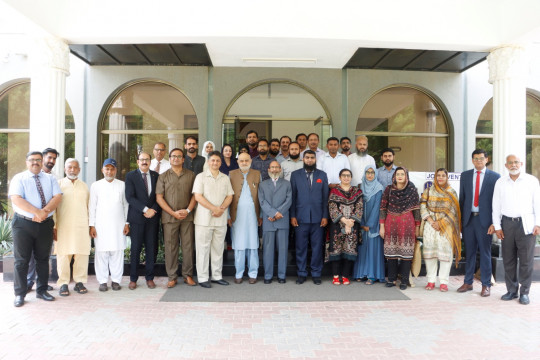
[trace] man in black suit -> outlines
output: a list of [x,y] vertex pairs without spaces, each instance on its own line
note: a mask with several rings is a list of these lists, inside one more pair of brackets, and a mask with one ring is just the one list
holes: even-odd
[[140,255],[143,243],[145,247],[145,275],[147,286],[152,289],[156,286],[153,280],[154,276],[154,257],[157,250],[155,246],[158,235],[159,217],[160,208],[156,201],[156,186],[159,174],[157,172],[149,170],[151,157],[148,153],[140,152],[137,162],[139,169],[130,172],[126,175],[125,186],[125,191],[126,199],[129,204],[128,216],[127,219],[130,224],[131,250],[130,257],[130,278],[129,289],[134,290],[137,286],[136,282],[138,278],[137,270],[140,260]]
[[464,292],[474,289],[472,285],[476,262],[477,249],[480,254],[480,264],[482,288],[481,293],[482,297],[490,296],[491,276],[492,272],[491,259],[491,250],[492,236],[495,232],[495,228],[492,222],[492,201],[495,184],[501,175],[486,168],[488,160],[487,152],[482,149],[475,149],[472,154],[472,162],[475,168],[461,173],[460,184],[459,201],[461,212],[462,232],[466,250],[466,271],[464,283],[457,291]]

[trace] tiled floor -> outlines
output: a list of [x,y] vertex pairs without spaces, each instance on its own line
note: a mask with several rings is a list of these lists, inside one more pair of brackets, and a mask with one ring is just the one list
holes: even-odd
[[[462,294],[455,291],[463,281],[463,277],[452,277],[449,293],[424,290],[425,278],[416,279],[416,287],[404,291],[411,301],[271,303],[166,303],[158,301],[165,291],[166,278],[157,278],[157,288],[152,290],[142,286],[133,291],[127,290],[127,277],[121,291],[100,293],[95,277],[91,277],[88,286],[90,292],[84,296],[73,292],[67,298],[57,297],[57,286],[52,293],[57,299],[51,303],[35,299],[35,291],[27,295],[26,304],[21,308],[13,307],[13,284],[0,282],[0,359],[164,359],[168,358],[215,359],[285,359],[289,358],[382,359],[540,359],[540,283],[533,284],[530,305],[524,306],[515,301],[503,302],[499,297],[506,292],[504,284],[493,286],[491,298],[479,297],[480,284],[476,282],[474,291]],[[219,296],[219,286],[208,290],[210,296]],[[340,291],[339,287],[320,287],[326,291]],[[359,282],[350,286],[359,286],[368,287]],[[187,292],[191,288],[179,284]]]

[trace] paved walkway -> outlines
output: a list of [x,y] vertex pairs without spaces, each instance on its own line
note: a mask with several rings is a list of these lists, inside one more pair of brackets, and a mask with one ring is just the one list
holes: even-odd
[[[309,359],[506,359],[540,359],[540,283],[533,284],[530,306],[522,306],[517,301],[503,302],[499,298],[506,291],[503,283],[493,287],[491,298],[479,297],[480,284],[475,282],[473,291],[461,295],[455,291],[462,283],[464,277],[452,277],[449,293],[424,290],[425,278],[418,279],[415,287],[404,291],[411,301],[268,303],[168,303],[159,301],[165,290],[166,278],[157,278],[158,288],[151,290],[144,285],[133,291],[127,290],[127,278],[123,278],[122,291],[99,293],[95,277],[91,277],[88,286],[90,292],[84,296],[73,292],[66,298],[57,297],[57,286],[53,292],[56,302],[49,303],[35,299],[35,292],[28,294],[23,308],[14,308],[12,283],[0,282],[0,359],[177,359],[181,358],[204,359],[278,359],[298,358]],[[219,285],[208,291],[209,296],[219,296]],[[340,291],[338,287],[327,286],[320,289]],[[272,286],[279,292],[279,285],[274,282]],[[184,291],[190,291],[189,287],[181,285]],[[354,286],[369,287],[354,282]],[[251,286],[246,284],[231,286]]]

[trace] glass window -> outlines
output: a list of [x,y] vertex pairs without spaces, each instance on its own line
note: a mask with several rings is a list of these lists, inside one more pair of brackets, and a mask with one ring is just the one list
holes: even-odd
[[152,155],[153,146],[157,142],[161,142],[167,145],[167,152],[171,149],[176,147],[183,148],[185,136],[193,135],[198,136],[198,121],[192,104],[182,92],[171,86],[163,83],[149,81],[131,84],[115,96],[111,102],[101,126],[101,158],[97,165],[100,169],[103,160],[110,157],[115,159],[118,164],[117,178],[124,180],[126,173],[137,168],[136,162],[138,153],[145,151]]
[[[9,87],[0,93],[0,213],[7,211],[7,195],[9,184],[9,180],[17,173],[25,170],[25,156],[29,149],[30,98],[30,82],[24,81]],[[66,101],[66,121],[64,158],[75,157],[75,129],[72,111]]]
[[[526,98],[526,152],[527,156],[526,163],[526,172],[540,178],[540,99],[531,93],[527,93]],[[476,132],[476,148],[481,148],[486,150],[489,154],[493,154],[493,99],[490,99],[486,104],[482,110],[477,123]]]
[[393,87],[382,91],[373,96],[366,104],[359,115],[356,128],[356,135],[367,135],[369,143],[368,150],[381,167],[380,152],[383,148],[389,147],[395,150],[395,164],[405,166],[411,171],[433,171],[441,167],[449,168],[448,153],[449,135],[447,123],[440,106],[436,101],[424,93],[416,89],[407,87]]
[[240,144],[245,142],[245,137],[248,131],[253,130],[257,131],[260,138],[271,139],[287,135],[294,139],[297,133],[317,133],[320,138],[320,145],[323,149],[327,138],[332,135],[331,119],[328,112],[317,95],[301,85],[287,80],[272,80],[259,82],[248,88],[233,101],[226,112],[223,121],[223,143],[228,143],[234,146],[236,151]]

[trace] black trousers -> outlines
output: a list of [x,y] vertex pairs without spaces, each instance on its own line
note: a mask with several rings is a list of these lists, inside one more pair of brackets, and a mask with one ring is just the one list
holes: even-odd
[[[526,235],[524,232],[522,221],[513,221],[503,216],[501,225],[504,235],[502,242],[502,254],[505,273],[505,281],[508,292],[517,293],[519,288],[521,294],[528,295],[531,286],[534,262],[534,251],[536,236],[530,234]],[[519,273],[518,270],[518,258],[519,260]]]
[[152,219],[152,221],[147,221],[143,224],[133,223],[130,224],[130,236],[131,240],[130,261],[130,281],[136,282],[138,278],[138,274],[137,272],[140,261],[140,256],[143,244],[145,248],[145,280],[154,280],[154,275],[155,257],[157,253],[156,240],[158,237],[158,229],[159,223],[158,219]]
[[20,295],[25,296],[27,292],[27,278],[29,262],[33,251],[36,264],[37,282],[36,292],[41,293],[47,290],[49,271],[49,259],[53,238],[53,232],[54,222],[51,217],[41,223],[34,222],[23,218],[15,214],[12,223],[12,232],[14,244],[15,271],[14,278],[14,291],[16,296]]
[[[401,282],[405,284],[409,284],[409,276],[411,268],[412,260],[401,260],[400,263]],[[398,268],[398,259],[387,259],[388,269],[388,282],[392,282],[397,280]]]

